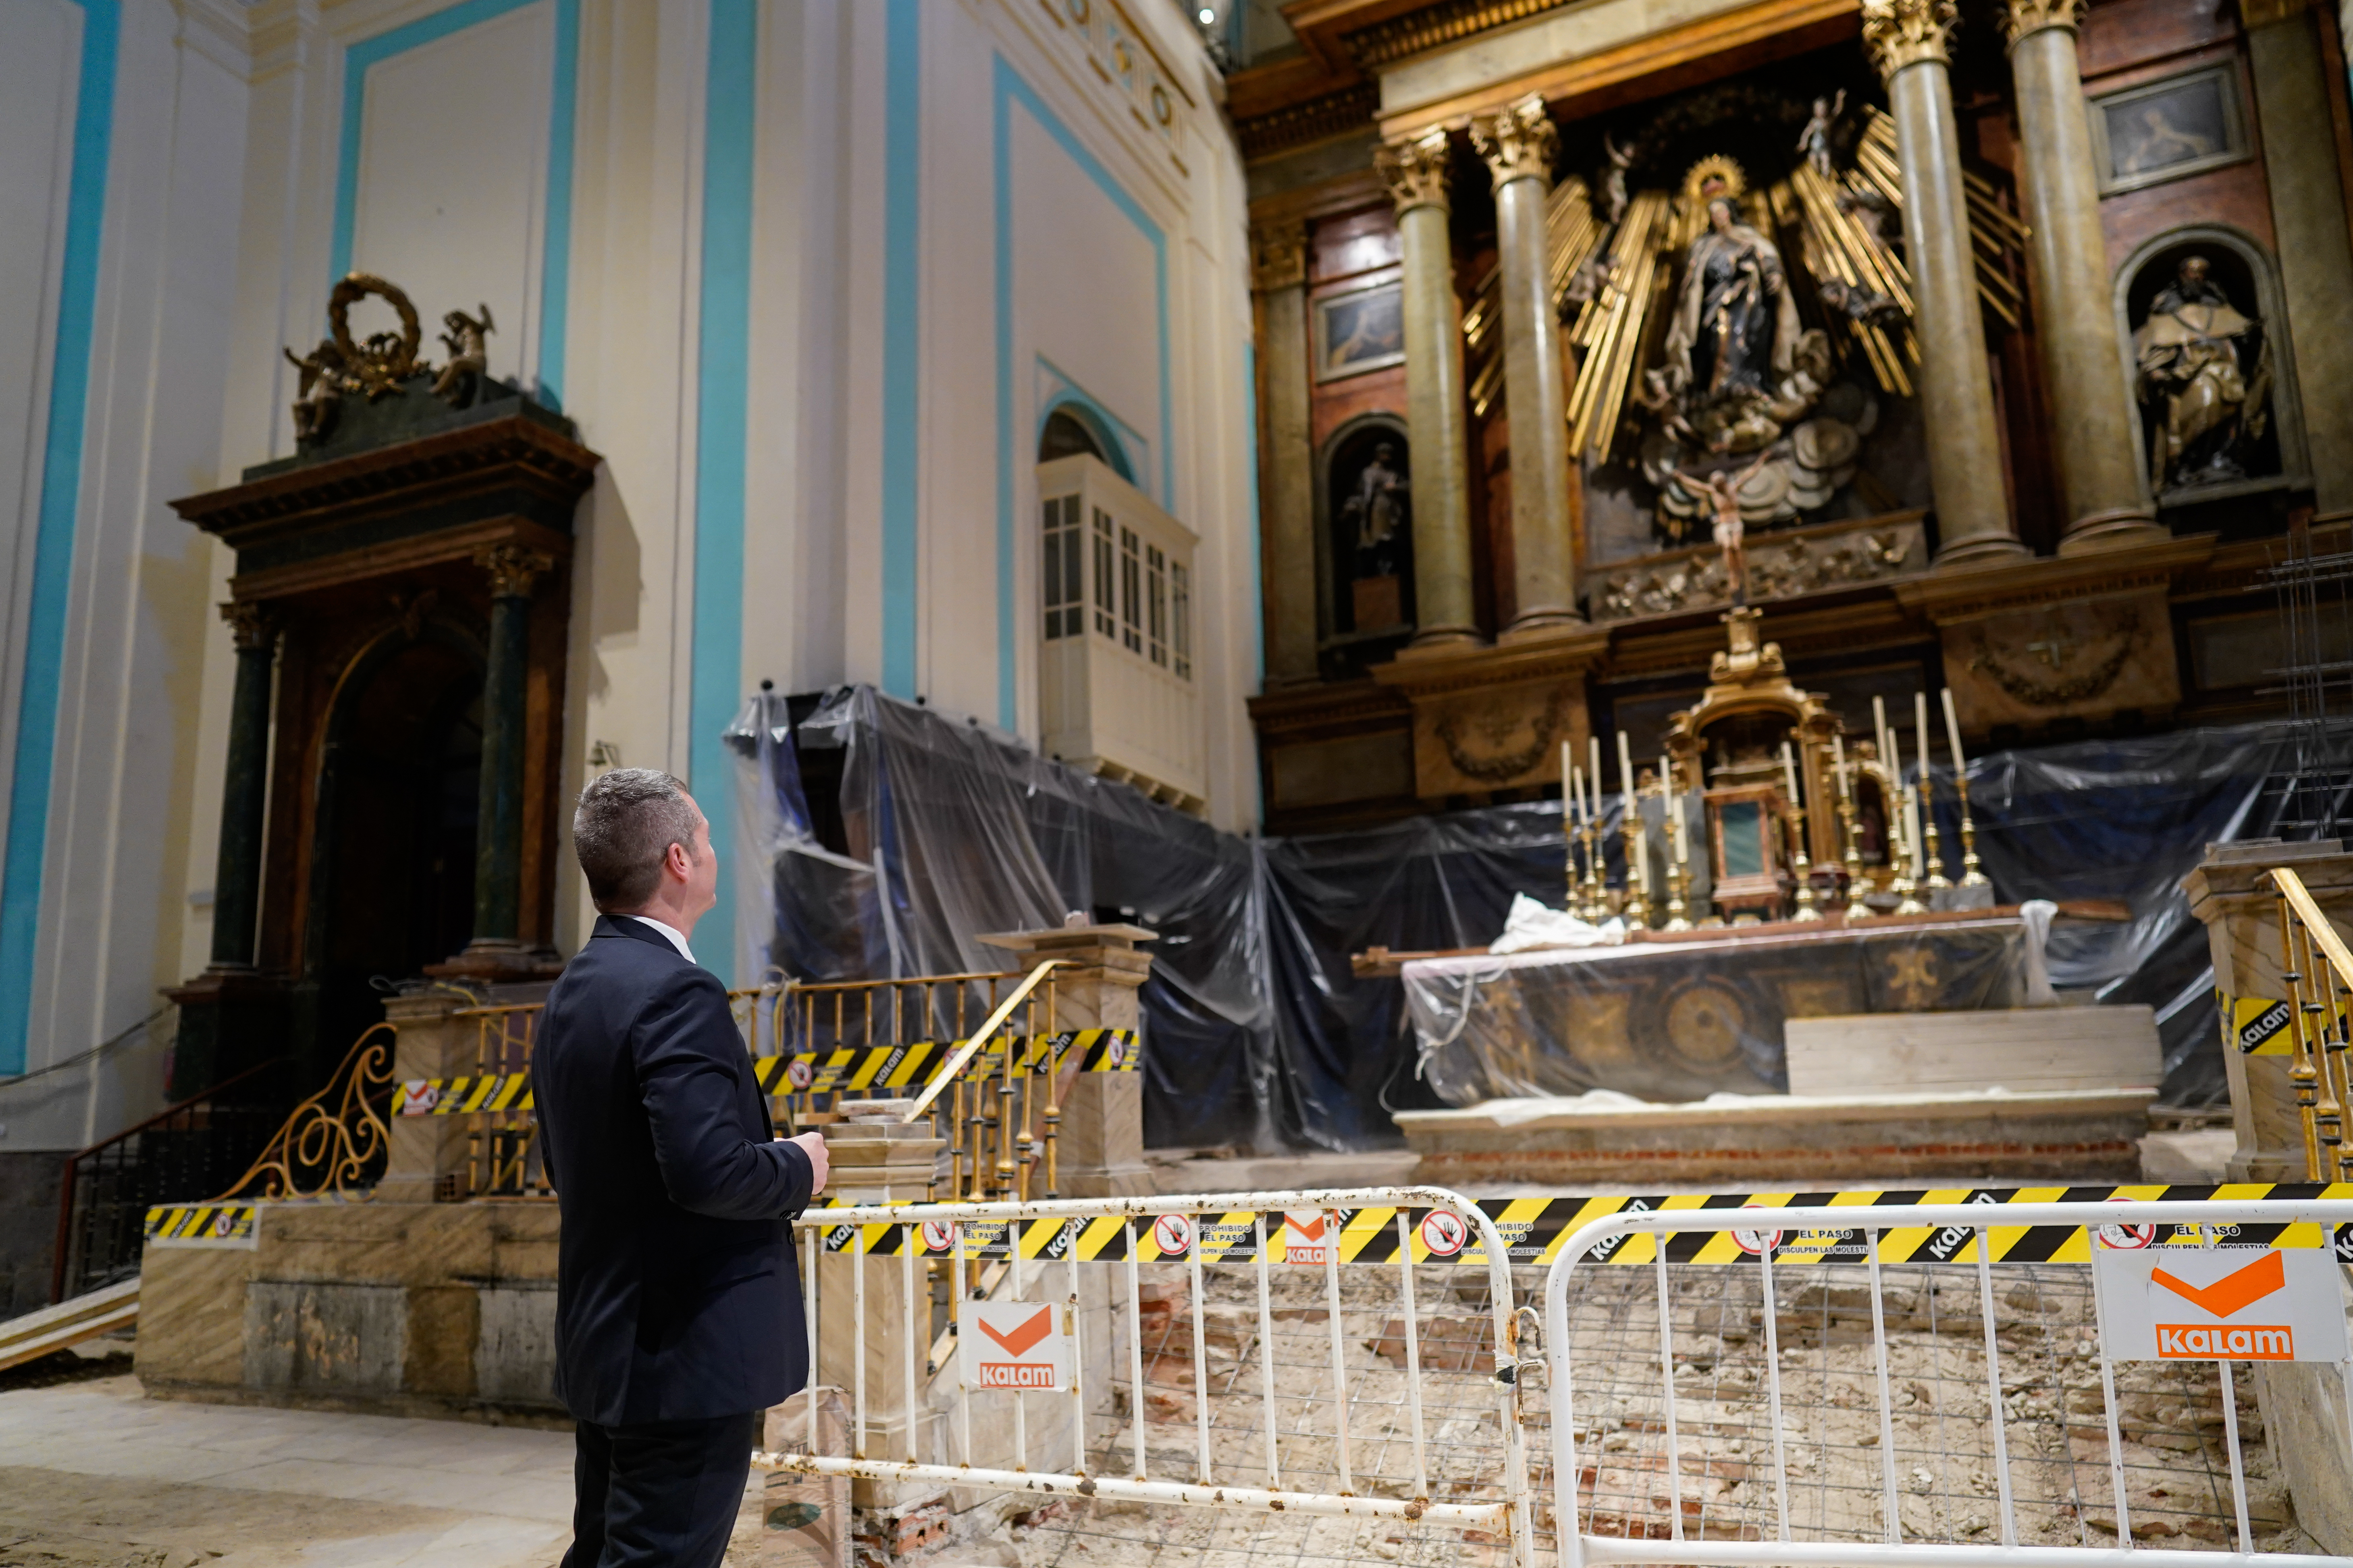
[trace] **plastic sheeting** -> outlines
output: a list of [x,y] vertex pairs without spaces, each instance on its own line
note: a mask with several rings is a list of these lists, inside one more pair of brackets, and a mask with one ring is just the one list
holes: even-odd
[[[976,942],[978,933],[1059,924],[1068,910],[1136,921],[1161,933],[1145,994],[1147,1140],[1155,1144],[1353,1148],[1398,1142],[1388,1110],[1442,1103],[1423,1078],[1399,981],[1353,975],[1348,957],[1377,944],[1400,952],[1483,947],[1499,934],[1514,894],[1560,901],[1564,849],[1556,804],[1540,802],[1420,818],[1344,834],[1289,838],[1240,837],[1151,803],[1135,791],[1046,761],[1003,734],[856,688],[838,689],[796,730],[779,696],[754,696],[735,727],[743,974],[775,970],[812,981],[1006,967],[1007,956]],[[2205,938],[2178,888],[2208,843],[2268,834],[2278,806],[2264,784],[2291,747],[2284,727],[2246,727],[1989,754],[1969,767],[1978,849],[2001,900],[2112,899],[2132,910],[2124,924],[2059,922],[2049,952],[2055,984],[2157,1007],[2166,1047],[2168,1103],[2212,1104],[2225,1092]],[[841,853],[820,844],[802,787],[801,751],[839,750]],[[1957,870],[1960,843],[1948,772],[1936,771],[1947,856]]]
[[1656,1102],[1687,1102],[1720,1092],[1756,1094],[1788,1091],[1783,1026],[1787,1016],[2017,1007],[2026,1002],[2030,968],[2027,922],[2010,915],[1927,925],[1890,925],[1555,952],[1422,960],[1408,965],[1402,980],[1420,1046],[1422,1075],[1446,1102],[1577,1095],[1599,1088]]

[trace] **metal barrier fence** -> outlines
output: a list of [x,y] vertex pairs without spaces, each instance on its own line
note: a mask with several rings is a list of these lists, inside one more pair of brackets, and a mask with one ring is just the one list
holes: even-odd
[[[2285,1529],[2284,1499],[2252,1489],[2247,1450],[2256,1410],[2233,1362],[2333,1361],[2337,1409],[2353,1420],[2353,1388],[2337,1258],[2353,1259],[2353,1196],[2302,1198],[1624,1210],[1586,1225],[1562,1245],[1545,1280],[1545,1351],[1550,1368],[1551,1520],[1563,1568],[1605,1563],[1849,1568],[2021,1564],[2028,1568],[2174,1568],[2256,1559],[2256,1528]],[[2261,1562],[2318,1568],[2333,1559],[2263,1551]],[[2187,1535],[2220,1551],[2137,1546]]]
[[[880,1482],[1008,1489],[1034,1496],[1448,1525],[1507,1549],[1514,1568],[1532,1568],[1534,1552],[1509,1247],[1491,1216],[1455,1193],[1419,1187],[1166,1197],[883,1205],[812,1210],[800,1220],[812,1382],[845,1390],[843,1452],[828,1452],[813,1396],[799,1449],[755,1455],[762,1468]],[[1428,1314],[1417,1307],[1416,1265],[1461,1265],[1440,1294],[1471,1312]],[[944,1268],[954,1320],[937,1332],[923,1279]]]

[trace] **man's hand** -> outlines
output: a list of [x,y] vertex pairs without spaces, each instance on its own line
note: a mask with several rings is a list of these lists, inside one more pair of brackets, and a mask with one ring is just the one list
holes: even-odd
[[811,1197],[822,1193],[827,1184],[829,1161],[822,1132],[811,1131],[796,1136],[788,1141],[801,1149],[809,1161],[812,1170]]

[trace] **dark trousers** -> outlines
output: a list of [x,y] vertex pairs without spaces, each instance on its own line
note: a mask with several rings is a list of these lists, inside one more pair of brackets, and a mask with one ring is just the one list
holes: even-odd
[[746,1483],[758,1412],[712,1419],[613,1426],[576,1424],[575,1538],[561,1568],[718,1568],[737,1518]]

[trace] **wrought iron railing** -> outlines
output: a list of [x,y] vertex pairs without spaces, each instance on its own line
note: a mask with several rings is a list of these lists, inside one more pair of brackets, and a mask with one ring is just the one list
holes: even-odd
[[141,1268],[144,1217],[150,1206],[191,1201],[221,1189],[233,1173],[247,1168],[284,1119],[284,1100],[272,1091],[283,1065],[275,1059],[242,1072],[69,1157],[62,1171],[50,1300],[61,1301],[134,1276]]
[[281,1201],[290,1199],[365,1196],[383,1173],[390,1149],[385,1112],[394,1086],[393,1058],[397,1033],[390,1023],[378,1023],[364,1031],[323,1088],[296,1106],[240,1177],[212,1201]]
[[2287,994],[2290,1040],[2294,1061],[2288,1072],[2302,1123],[2308,1181],[2353,1182],[2353,1142],[2348,1141],[2348,1107],[2353,1107],[2353,1076],[2348,1076],[2348,1005],[2353,1005],[2353,954],[2295,871],[2278,868],[2270,872],[2278,894],[2282,936],[2282,976]]

